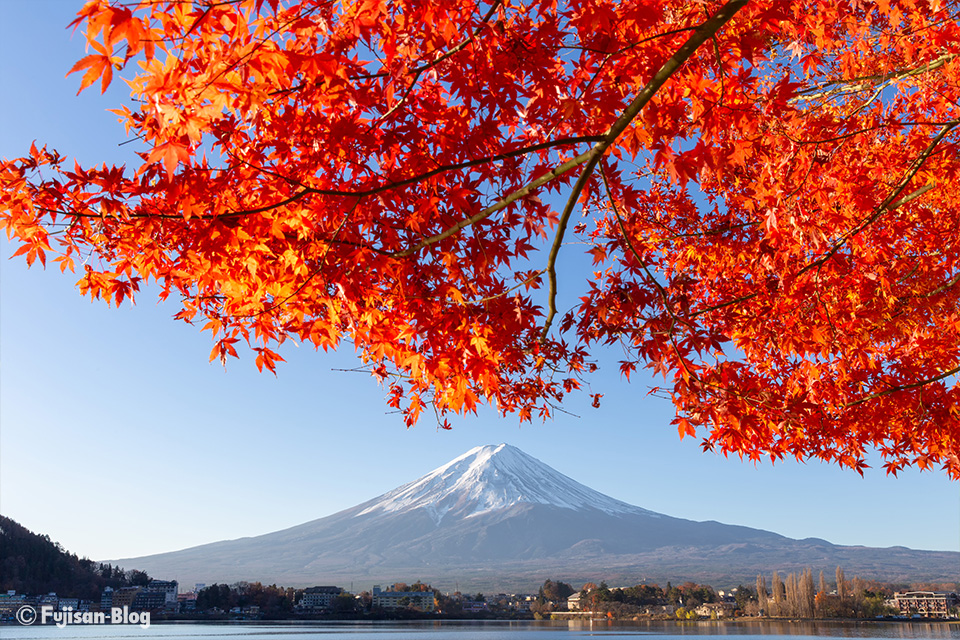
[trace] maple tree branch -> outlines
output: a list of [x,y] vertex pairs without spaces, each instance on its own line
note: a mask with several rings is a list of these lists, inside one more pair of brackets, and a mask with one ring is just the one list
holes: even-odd
[[692,318],[729,306],[752,299],[758,296],[760,293],[754,292],[755,293],[746,294],[737,298],[702,309],[690,315],[691,319]]
[[644,38],[611,52],[605,52],[602,50],[585,47],[580,47],[566,46],[560,48],[587,51],[598,54],[605,53],[603,60],[599,63],[598,67],[585,88],[580,93],[580,100],[584,99],[588,91],[592,88],[602,71],[607,62],[613,57],[621,55],[629,50],[647,42],[657,39],[689,31],[695,31],[698,27],[684,27],[666,31],[655,35]]
[[279,300],[275,300],[267,307],[255,313],[237,316],[248,318],[256,317],[261,315],[271,313],[284,305],[304,290],[304,289],[322,270],[326,265],[326,261],[331,245],[337,243],[337,238],[351,216],[356,210],[362,199],[363,198],[357,198],[356,202],[344,216],[329,240],[324,241],[325,243],[323,253],[318,261],[318,265],[291,294]]
[[859,405],[873,399],[885,396],[890,394],[923,386],[945,379],[960,372],[960,365],[954,368],[934,377],[917,382],[909,384],[895,386],[883,391],[877,392],[855,401],[846,404],[841,408],[848,408]]
[[599,165],[601,175],[608,199],[617,219],[621,234],[628,247],[649,280],[657,290],[665,310],[671,318],[671,324],[667,336],[679,363],[688,377],[702,385],[702,381],[695,373],[690,371],[686,360],[681,353],[675,339],[674,330],[677,324],[681,322],[689,327],[693,327],[689,321],[679,319],[671,307],[667,293],[663,287],[650,272],[644,261],[640,256],[628,235],[618,208],[612,194],[602,161]]
[[917,189],[911,193],[890,204],[887,210],[893,210],[918,198],[932,189],[936,186],[932,184],[927,184]]
[[472,34],[433,61],[424,64],[413,70],[417,75],[429,69],[462,50],[474,40],[480,33],[482,29],[482,25],[486,24],[502,4],[502,0],[495,0],[491,5],[488,11],[480,20],[480,25],[476,27]]
[[442,165],[425,173],[393,182],[387,183],[375,188],[364,191],[353,192],[310,188],[311,192],[322,195],[341,196],[353,196],[362,197],[377,194],[384,191],[420,182],[442,173],[468,168],[559,146],[589,142],[594,142],[602,137],[594,135],[592,136],[581,136],[564,138],[536,144],[507,152],[450,165]]
[[960,120],[954,120],[944,125],[925,150],[915,159],[906,175],[899,184],[884,200],[867,219],[853,229],[847,232],[825,255],[802,268],[797,274],[797,277],[815,267],[821,267],[841,249],[849,240],[878,219],[885,213],[915,199],[933,188],[933,185],[925,185],[912,193],[900,199],[897,199],[912,179],[919,171],[923,164],[949,132],[960,125]]
[[423,240],[408,249],[391,254],[394,257],[407,257],[427,246],[431,245],[455,234],[461,230],[476,223],[505,208],[517,200],[533,193],[536,189],[585,162],[592,155],[588,151],[562,164],[505,197],[471,217],[460,221],[442,232]]
[[[443,173],[481,165],[500,160],[568,144],[577,144],[596,141],[601,136],[580,136],[559,139],[533,145],[495,155],[472,160],[450,165],[443,165],[421,174],[393,182],[385,183],[369,189],[360,191],[349,191],[325,189],[310,187],[300,181],[262,167],[250,166],[258,170],[301,187],[301,191],[294,196],[296,200],[308,194],[342,197],[364,197],[378,194],[382,192],[420,182]],[[218,217],[227,217],[247,214],[252,211],[238,211],[222,214]],[[290,202],[286,200],[273,206],[281,206]]]
[[[704,231],[676,234],[662,238],[663,241],[667,242],[678,239],[695,238],[703,238],[713,235],[717,235],[740,229],[759,226],[762,222],[742,222],[744,223],[728,224]],[[665,230],[672,230],[665,225],[658,225]]]
[[818,140],[810,140],[795,138],[786,133],[781,134],[795,144],[802,146],[811,144],[818,145],[832,142],[836,142],[854,137],[861,134],[880,129],[889,128],[898,124],[905,125],[908,123],[888,123],[864,128],[844,134]]
[[842,92],[847,93],[853,93],[869,89],[877,82],[887,82],[917,75],[938,69],[956,58],[958,54],[953,53],[943,55],[921,66],[906,70],[900,70],[882,74],[878,74],[847,79],[831,81],[806,90],[797,92],[797,97],[792,99],[791,103],[802,100],[812,100]]
[[943,292],[951,288],[957,284],[960,280],[960,272],[958,274],[939,287],[929,292],[922,294],[916,297],[924,298],[928,298]]
[[[261,213],[293,203],[310,194],[343,197],[356,197],[361,198],[426,180],[440,174],[480,165],[559,146],[601,140],[602,136],[593,135],[563,138],[533,145],[498,154],[451,165],[443,165],[421,174],[361,191],[348,191],[325,189],[310,187],[298,180],[233,156],[235,160],[259,172],[265,173],[290,184],[299,186],[300,190],[277,202],[259,207],[227,212],[213,216],[193,216],[192,219],[204,220],[233,218]],[[71,217],[103,218],[103,214],[85,213],[77,211],[55,210],[39,207],[41,210]],[[150,218],[183,220],[183,215],[157,213],[145,214],[136,214],[130,213],[129,219]],[[414,251],[400,253],[386,254],[391,256],[408,255]]]
[[541,340],[545,338],[557,313],[556,304],[557,286],[555,264],[569,217],[599,160],[605,152],[616,140],[649,102],[657,92],[695,51],[702,44],[709,39],[739,11],[749,0],[730,0],[714,16],[700,25],[697,29],[677,51],[657,72],[604,135],[604,139],[583,155],[582,164],[587,164],[574,186],[559,220],[556,235],[549,255],[547,268],[550,282],[548,301],[548,312],[541,335]]
[[[602,161],[599,166],[600,172],[607,195],[613,209],[622,236],[633,256],[644,272],[649,280],[657,290],[662,302],[664,308],[671,317],[673,326],[680,322],[671,307],[666,291],[649,270],[644,260],[642,259],[628,235],[624,223],[612,194]],[[684,323],[689,325],[689,322],[684,321]]]
[[[312,12],[307,12],[307,14],[301,13],[294,16],[289,20],[276,28],[268,35],[260,40],[251,50],[220,70],[217,74],[208,80],[198,91],[196,97],[198,98],[220,78],[230,71],[236,68],[248,58],[250,57],[274,37],[287,27]],[[193,24],[190,29],[192,31],[203,19],[204,15]],[[180,58],[180,52],[178,52],[178,62],[182,62]],[[186,36],[182,40],[186,42]]]
[[543,268],[541,270],[534,272],[533,275],[512,287],[502,292],[485,297],[480,299],[464,301],[459,304],[463,305],[476,305],[485,303],[499,298],[509,294],[511,292],[532,282],[540,277],[544,272]]

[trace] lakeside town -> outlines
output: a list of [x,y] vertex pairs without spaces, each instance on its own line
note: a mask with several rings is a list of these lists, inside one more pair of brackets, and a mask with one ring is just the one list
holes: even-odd
[[[59,622],[85,623],[136,619],[147,625],[152,621],[394,620],[401,619],[498,620],[592,619],[625,620],[854,620],[960,620],[960,582],[908,580],[883,582],[854,575],[849,579],[841,565],[828,573],[807,568],[783,575],[777,570],[759,572],[753,580],[743,577],[714,581],[714,585],[689,581],[677,584],[639,577],[631,584],[619,577],[619,587],[600,582],[546,579],[536,587],[539,578],[514,582],[524,591],[472,593],[479,585],[464,582],[464,589],[443,590],[419,579],[412,583],[365,580],[357,586],[325,583],[321,571],[312,587],[297,581],[295,587],[249,581],[183,584],[176,579],[159,579],[140,569],[129,569],[76,556],[46,535],[34,533],[11,519],[0,515],[0,622],[25,624]],[[587,574],[603,576],[599,569]]]
[[838,568],[835,582],[828,586],[821,572],[819,588],[814,585],[810,570],[782,577],[774,571],[770,590],[766,588],[765,578],[758,575],[756,588],[741,585],[725,591],[692,582],[664,588],[651,584],[617,587],[586,582],[579,590],[562,581],[546,580],[536,593],[508,594],[443,593],[422,582],[396,583],[354,593],[340,586],[322,585],[298,589],[244,582],[207,585],[199,583],[184,591],[176,580],[149,579],[143,572],[132,572],[143,584],[103,589],[98,600],[56,594],[27,594],[9,590],[0,596],[0,621],[13,622],[21,608],[90,613],[120,609],[133,612],[149,612],[153,621],[174,620],[384,619],[436,617],[458,619],[560,619],[568,617],[601,617],[609,619],[673,619],[684,620],[748,618],[833,619],[839,618],[960,620],[960,594],[954,591],[912,590],[891,591],[891,586],[846,579]]

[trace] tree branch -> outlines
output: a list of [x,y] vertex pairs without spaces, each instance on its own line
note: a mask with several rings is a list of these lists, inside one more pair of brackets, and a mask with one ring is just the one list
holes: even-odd
[[748,0],[730,0],[714,16],[702,24],[666,63],[658,71],[605,134],[603,140],[599,142],[589,151],[577,158],[584,158],[579,164],[586,164],[569,197],[559,220],[557,232],[548,260],[547,270],[550,277],[550,286],[548,302],[548,313],[541,335],[541,339],[545,338],[557,312],[556,305],[557,286],[555,264],[570,215],[599,160],[605,152],[616,140],[649,102],[656,93],[695,51],[702,44],[709,39],[745,5]]
[[896,386],[880,392],[875,393],[855,401],[843,405],[843,408],[848,408],[859,405],[868,401],[874,399],[900,391],[907,390],[923,386],[947,378],[960,372],[960,365],[952,369],[932,378],[909,384]]
[[912,69],[895,71],[884,74],[879,74],[848,79],[831,81],[797,93],[797,97],[790,101],[794,102],[805,100],[812,100],[842,92],[847,93],[854,93],[871,88],[878,82],[887,82],[928,72],[938,69],[956,58],[957,53],[943,55],[923,65]]
[[[310,194],[340,197],[353,197],[362,198],[423,181],[440,174],[489,163],[558,146],[578,144],[601,140],[602,136],[595,135],[564,138],[536,144],[492,156],[485,157],[450,165],[443,165],[422,174],[359,191],[348,191],[316,188],[308,186],[298,180],[263,167],[259,167],[239,158],[237,160],[255,171],[271,175],[291,185],[296,185],[301,188],[290,196],[277,202],[259,207],[228,212],[214,216],[192,216],[192,219],[204,220],[225,219],[261,213],[290,204]],[[145,214],[131,214],[129,218],[153,218],[183,220],[183,215],[157,213]],[[72,217],[103,218],[103,214],[99,214],[43,209],[46,211]],[[401,254],[387,254],[395,256],[410,254],[405,251]]]
[[[481,31],[483,25],[487,23],[502,3],[502,0],[495,0],[486,14],[480,20],[480,24],[471,34],[442,54],[436,59],[409,70],[408,74],[415,75],[414,84],[422,73],[462,50],[474,40]],[[364,80],[387,77],[391,75],[387,70],[378,73],[350,76],[350,80]],[[297,92],[310,84],[305,82],[291,88],[273,91],[269,95],[287,94]],[[384,118],[390,113],[383,115],[380,119]]]
[[836,254],[851,238],[855,236],[885,213],[913,200],[934,187],[930,185],[925,185],[912,193],[900,199],[898,197],[921,168],[923,164],[949,132],[960,124],[960,120],[955,120],[944,125],[928,146],[912,164],[906,175],[899,184],[875,210],[873,214],[855,228],[846,233],[825,255],[804,267],[797,273],[797,277],[815,267],[820,267]]
[[922,298],[928,298],[943,292],[951,288],[957,284],[960,280],[960,272],[958,274],[939,287],[927,293],[916,296]]

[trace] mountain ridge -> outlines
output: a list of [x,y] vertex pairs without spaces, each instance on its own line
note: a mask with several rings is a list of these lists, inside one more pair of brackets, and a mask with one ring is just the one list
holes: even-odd
[[956,579],[960,553],[838,546],[816,538],[797,541],[769,531],[711,521],[699,522],[672,517],[622,502],[587,487],[512,446],[503,444],[477,447],[417,479],[353,507],[282,530],[258,536],[215,542],[187,549],[120,561],[185,583],[250,580],[294,586],[329,583],[333,581],[368,583],[423,579],[439,587],[518,589],[531,587],[550,577],[584,581],[602,579],[639,583],[643,580],[749,583],[761,572],[798,570],[809,566],[831,572],[838,565],[865,578],[943,581]]

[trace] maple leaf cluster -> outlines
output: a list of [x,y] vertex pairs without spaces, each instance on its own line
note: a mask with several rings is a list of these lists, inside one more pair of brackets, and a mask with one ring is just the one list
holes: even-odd
[[[481,402],[524,418],[545,417],[595,369],[589,354],[601,344],[623,345],[622,374],[651,367],[676,405],[679,434],[702,437],[704,447],[751,458],[820,458],[862,471],[868,451],[878,449],[887,471],[940,466],[960,478],[960,215],[960,33],[957,2],[920,0],[778,2],[646,0],[359,0],[91,1],[77,15],[92,52],[75,65],[81,91],[125,72],[138,108],[114,112],[141,146],[139,167],[82,167],[43,147],[0,165],[0,223],[29,264],[52,257],[64,272],[84,260],[80,291],[114,305],[134,296],[145,282],[180,300],[179,319],[200,325],[214,337],[212,359],[238,356],[238,344],[254,350],[258,368],[275,371],[278,345],[291,338],[327,351],[351,343],[410,425],[425,411],[472,413]],[[587,244],[595,264],[579,306],[564,314],[557,311],[558,268],[572,236]]]

